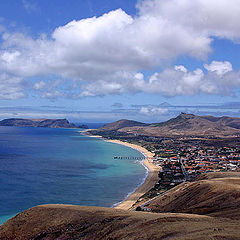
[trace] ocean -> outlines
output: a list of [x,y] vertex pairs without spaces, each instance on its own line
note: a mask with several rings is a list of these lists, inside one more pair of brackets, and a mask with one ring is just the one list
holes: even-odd
[[126,198],[127,195],[132,192],[143,182],[146,175],[146,170],[139,161],[126,159],[114,159],[114,156],[125,156],[142,157],[141,153],[135,150],[122,145],[107,142],[100,139],[88,137],[82,134],[79,129],[61,129],[39,128],[9,127],[0,127],[0,224],[20,212],[37,205],[44,204],[70,204],[90,206],[97,206],[110,207]]

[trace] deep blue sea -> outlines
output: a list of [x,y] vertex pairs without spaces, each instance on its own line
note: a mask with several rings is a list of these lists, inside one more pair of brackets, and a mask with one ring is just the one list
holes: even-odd
[[121,201],[131,192],[141,184],[146,175],[146,170],[138,161],[125,159],[119,160],[114,159],[115,155],[126,156],[142,156],[141,153],[135,150],[121,145],[107,142],[96,138],[92,138],[82,135],[79,129],[61,129],[39,128],[7,127],[0,127],[0,224],[20,212],[31,207],[42,204],[50,204],[55,203],[110,207]]

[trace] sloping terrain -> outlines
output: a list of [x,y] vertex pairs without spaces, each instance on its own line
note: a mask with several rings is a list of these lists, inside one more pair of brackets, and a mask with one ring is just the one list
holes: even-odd
[[101,129],[100,127],[100,130],[109,131],[116,130],[127,127],[143,126],[147,126],[148,124],[135,121],[123,119],[112,123],[105,124]]
[[208,136],[225,137],[232,136],[240,134],[240,130],[233,126],[237,126],[236,120],[232,121],[232,122],[228,119],[227,121],[222,118],[219,120],[214,120],[215,118],[210,116],[206,117],[197,116],[197,115],[181,113],[180,115],[165,122],[152,124],[147,126],[143,126],[125,127],[117,130],[120,132],[125,132],[125,133],[150,136]]
[[240,118],[233,117],[229,117],[227,116],[216,118],[218,117],[209,116],[206,116],[202,117],[213,122],[215,122],[220,123],[233,128],[240,129]]
[[240,219],[240,172],[230,173],[219,173],[205,174],[196,179],[196,181],[184,183],[174,188],[165,194],[154,200],[150,203],[148,207],[152,209],[152,212],[176,212],[198,214],[217,217],[225,217],[233,219]]
[[0,240],[75,240],[79,239],[90,240],[148,240],[164,239],[181,240],[194,240],[207,239],[226,240],[240,239],[240,230],[239,226],[240,216],[240,172],[236,173],[213,173],[205,174],[201,176],[193,182],[184,183],[172,189],[168,192],[152,201],[148,206],[154,213],[145,212],[127,211],[112,208],[86,207],[66,205],[48,205],[35,207],[19,214],[15,217],[11,219],[0,227]]
[[138,212],[92,207],[85,207],[61,205],[47,205],[33,208],[18,215],[0,227],[0,240],[7,240],[75,240],[79,239],[100,240],[118,240],[137,240],[176,239],[187,239],[191,240],[196,239],[239,239],[240,233],[240,229],[238,226],[238,221],[232,220],[225,220],[204,216],[181,214],[158,214]]
[[10,119],[5,119],[1,121],[0,122],[0,126],[9,126],[28,127],[38,127],[55,128],[70,128],[77,127],[73,124],[69,123],[70,122],[66,119],[24,119],[16,118],[12,118]]

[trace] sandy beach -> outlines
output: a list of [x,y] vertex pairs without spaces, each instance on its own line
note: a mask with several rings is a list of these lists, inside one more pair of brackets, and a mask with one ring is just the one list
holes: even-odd
[[120,144],[133,148],[139,151],[144,154],[147,158],[143,161],[143,163],[148,169],[149,170],[148,175],[144,183],[133,193],[129,196],[125,200],[115,207],[117,209],[129,210],[136,201],[144,194],[151,189],[155,185],[159,178],[158,175],[160,168],[154,165],[151,161],[153,154],[144,148],[140,146],[117,140],[106,140],[109,142]]
[[[148,167],[148,175],[143,184],[136,189],[135,191],[119,204],[114,207],[117,209],[130,210],[133,205],[134,204],[135,204],[138,199],[152,188],[153,188],[156,183],[159,179],[158,175],[160,168],[161,167],[155,166],[152,162],[152,158],[155,155],[144,148],[138,145],[125,142],[118,140],[104,140],[108,142],[109,142],[123,145],[135,149],[140,152],[146,156],[146,158],[143,162],[144,166]],[[82,132],[82,133],[90,137],[94,137],[103,139],[102,136],[92,135],[87,133],[92,129],[89,129]]]

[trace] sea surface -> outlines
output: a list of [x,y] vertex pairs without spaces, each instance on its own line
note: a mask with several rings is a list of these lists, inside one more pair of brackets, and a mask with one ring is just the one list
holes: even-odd
[[125,156],[142,157],[141,153],[133,149],[117,144],[107,142],[100,139],[84,136],[79,129],[61,129],[39,128],[9,127],[0,127],[0,224],[20,212],[37,205],[58,203],[63,204],[71,204],[91,206],[99,206],[110,207],[126,198],[127,195],[132,192],[143,182],[146,175],[146,170],[139,161],[126,159],[116,160],[113,156]]

